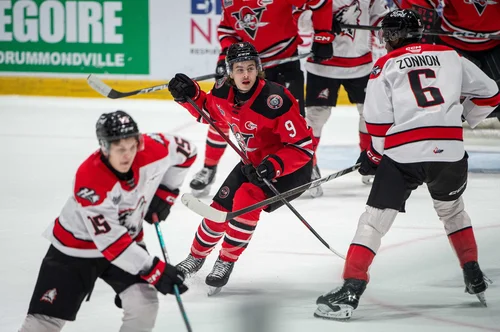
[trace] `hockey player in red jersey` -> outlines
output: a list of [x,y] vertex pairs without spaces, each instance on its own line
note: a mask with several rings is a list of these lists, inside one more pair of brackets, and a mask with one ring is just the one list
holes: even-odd
[[[434,23],[440,23],[441,29],[448,32],[473,33],[484,33],[500,35],[500,6],[497,1],[489,0],[462,0],[458,1],[448,0],[402,0],[400,4],[396,2],[401,8],[412,8],[425,14],[430,13],[438,15],[429,15],[434,21]],[[436,43],[446,45],[452,47],[459,53],[474,63],[481,69],[500,86],[500,40],[489,39],[487,38],[455,37],[442,35],[434,39]],[[497,107],[488,117],[497,117],[500,121],[500,107]]]
[[[362,114],[366,86],[368,81],[369,74],[373,64],[372,49],[372,33],[366,30],[344,29],[339,31],[332,43],[335,51],[335,56],[328,60],[318,63],[309,58],[306,64],[307,76],[306,101],[306,118],[308,123],[312,128],[316,148],[319,144],[323,127],[337,103],[339,89],[341,85],[345,88],[350,102],[355,104],[360,115],[359,120],[359,145],[361,150],[367,150],[370,140]],[[383,18],[389,11],[385,0],[336,0],[333,5],[334,17],[334,26],[340,26],[340,24],[365,25],[377,26]],[[310,33],[311,29],[310,11],[296,11],[296,17],[301,31]],[[320,185],[309,190],[312,197],[317,197],[324,194]],[[313,180],[321,178],[319,167],[316,163],[313,169]],[[372,176],[362,176],[362,182],[368,184],[371,180]]]
[[[438,45],[423,44],[419,42],[423,29],[419,15],[411,10],[396,10],[388,14],[382,21],[383,36],[389,53],[378,60],[374,65],[367,88],[364,112],[368,130],[372,137],[372,144],[359,158],[361,174],[376,174],[368,200],[366,210],[360,217],[356,233],[348,251],[343,272],[344,286],[318,297],[315,317],[339,320],[349,319],[356,308],[369,280],[368,270],[381,244],[381,239],[389,230],[399,211],[404,212],[406,202],[412,191],[425,182],[434,204],[434,208],[444,225],[444,229],[455,252],[463,272],[466,292],[476,295],[485,304],[484,295],[487,285],[478,263],[478,252],[470,217],[465,211],[462,196],[466,188],[468,163],[463,141],[462,115],[472,128],[485,118],[500,102],[500,94],[495,82],[486,76],[478,67],[449,47]],[[460,104],[460,96],[470,97],[466,103]]]
[[[285,87],[262,78],[263,73],[259,55],[253,45],[247,42],[230,45],[226,58],[228,76],[216,82],[209,94],[199,90],[198,84],[183,74],[178,74],[169,82],[169,90],[176,100],[202,122],[200,114],[186,101],[186,97],[192,98],[203,112],[207,112],[218,126],[224,124],[230,127],[241,149],[252,163],[247,165],[240,161],[227,177],[214,197],[211,206],[220,210],[229,211],[240,209],[274,195],[261,179],[270,180],[278,191],[282,192],[309,182],[312,168],[313,147],[310,129],[306,125],[305,119],[300,115],[298,102]],[[215,292],[227,283],[235,262],[248,245],[259,220],[262,209],[258,209],[223,223],[214,222],[205,218],[198,227],[189,256],[177,266],[187,275],[197,272],[220,239],[224,237],[221,251],[212,271],[206,278],[206,284],[212,287],[211,292]],[[268,205],[264,210],[270,212],[280,207],[282,203]]]
[[[335,36],[331,34],[332,26],[332,0],[232,0],[222,2],[223,12],[218,30],[221,51],[216,67],[217,79],[221,79],[225,73],[225,59],[228,48],[231,44],[241,41],[246,41],[252,43],[260,54],[261,59],[264,64],[269,61],[288,58],[298,54],[298,47],[302,42],[297,26],[292,15],[293,6],[307,8],[312,11],[313,28],[315,33],[311,50],[315,62],[331,58],[333,54],[333,48],[331,42]],[[190,184],[194,194],[199,197],[210,194],[210,185],[214,182],[218,164],[226,148],[226,143],[219,134],[209,127],[206,142],[204,167],[194,177]],[[286,87],[299,102],[301,113],[304,117],[304,76],[298,60],[264,69],[266,79],[280,84]],[[226,125],[220,128],[228,135],[229,129]]]
[[173,293],[173,286],[178,285],[180,292],[185,292],[187,288],[183,283],[184,275],[173,266],[148,253],[143,240],[143,219],[152,224],[154,212],[160,221],[167,218],[187,172],[196,157],[196,148],[187,141],[167,134],[141,134],[136,123],[131,116],[121,110],[101,115],[96,124],[96,132],[100,148],[81,164],[76,173],[72,194],[64,206],[59,216],[48,228],[44,235],[52,242],[43,260],[26,318],[19,332],[56,332],[62,329],[66,321],[74,321],[84,299],[89,299],[96,281],[99,277],[116,291],[115,304],[124,310],[121,331],[153,331],[159,305],[156,292],[164,294]]

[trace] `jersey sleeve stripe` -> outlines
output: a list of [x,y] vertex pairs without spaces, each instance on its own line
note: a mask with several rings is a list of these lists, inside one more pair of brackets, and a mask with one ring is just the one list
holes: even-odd
[[189,168],[195,162],[197,155],[195,155],[190,157],[189,157],[186,161],[181,164],[177,165],[173,166],[175,167],[182,168]]
[[480,106],[488,106],[495,107],[500,104],[500,92],[497,92],[497,94],[491,97],[485,98],[472,98],[471,100],[475,105]]
[[133,241],[132,240],[130,236],[126,231],[122,236],[115,241],[102,251],[102,253],[106,259],[110,261],[114,260],[131,245]]
[[444,127],[434,126],[432,127],[416,128],[402,132],[395,133],[387,136],[385,142],[385,149],[389,149],[401,146],[407,144],[420,141],[431,140],[456,140],[463,141],[463,127]]
[[61,224],[58,217],[54,222],[53,234],[56,239],[62,244],[67,247],[80,249],[93,250],[98,249],[92,240],[86,240],[77,238],[69,231],[64,228]]
[[366,122],[366,126],[369,133],[373,136],[379,137],[383,137],[385,136],[387,132],[393,124],[391,122],[390,124],[384,123],[381,124],[371,123]]

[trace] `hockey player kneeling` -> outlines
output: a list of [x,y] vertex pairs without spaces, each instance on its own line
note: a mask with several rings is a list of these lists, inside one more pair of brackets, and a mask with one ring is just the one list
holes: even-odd
[[62,329],[66,321],[74,321],[84,299],[89,299],[96,280],[101,277],[116,293],[115,303],[124,310],[123,321],[120,331],[153,331],[159,304],[156,292],[164,294],[173,293],[173,286],[177,284],[181,293],[186,291],[183,274],[173,266],[147,253],[143,239],[143,218],[151,224],[155,212],[161,221],[167,217],[189,168],[196,158],[196,149],[188,141],[166,134],[141,134],[135,121],[125,112],[117,111],[101,115],[97,122],[96,133],[101,148],[81,164],[75,176],[73,193],[64,206],[59,216],[47,230],[45,234],[52,243],[43,260],[26,318],[19,332],[56,332]]
[[[419,43],[423,29],[419,15],[409,10],[397,10],[388,14],[382,21],[383,37],[389,52],[375,63],[367,88],[364,115],[372,141],[370,148],[362,153],[358,161],[361,165],[359,172],[363,175],[376,174],[365,212],[361,215],[356,233],[348,252],[343,272],[344,285],[318,298],[315,317],[342,320],[349,319],[356,308],[369,280],[368,270],[380,246],[382,237],[389,230],[399,211],[404,212],[405,202],[412,191],[425,182],[433,201],[437,213],[456,253],[463,272],[466,292],[475,294],[485,306],[484,293],[488,285],[478,264],[478,253],[470,218],[464,210],[462,195],[466,188],[468,164],[463,142],[462,114],[472,128],[484,119],[500,102],[500,96],[496,83],[471,62],[460,56],[450,47]],[[460,96],[469,96],[469,102],[460,105]]]
[[[207,112],[216,125],[229,125],[241,148],[251,162],[248,166],[239,162],[228,176],[214,197],[211,206],[220,210],[229,211],[237,210],[263,200],[274,195],[262,179],[270,180],[281,193],[311,181],[313,144],[310,130],[300,113],[297,101],[284,86],[262,79],[263,74],[259,55],[253,45],[247,42],[243,42],[230,45],[226,58],[228,76],[217,81],[209,94],[200,90],[198,84],[183,74],[177,74],[169,83],[169,90],[179,104],[183,106],[201,122],[202,117],[192,105],[186,102],[186,97],[192,98],[203,112]],[[221,251],[212,271],[206,278],[206,284],[210,286],[209,294],[217,293],[227,283],[235,263],[248,245],[256,228],[262,209],[258,209],[223,223],[203,219],[197,230],[189,256],[176,266],[188,276],[197,272],[220,239],[224,237]],[[265,211],[271,212],[283,204],[279,202],[266,206]]]

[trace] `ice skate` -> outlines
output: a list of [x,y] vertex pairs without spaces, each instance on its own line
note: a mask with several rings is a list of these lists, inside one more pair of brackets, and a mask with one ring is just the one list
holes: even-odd
[[[323,190],[320,185],[316,187],[308,189],[309,192],[312,198],[315,198],[323,196]],[[311,181],[313,181],[321,178],[321,176],[319,168],[316,164],[313,168],[311,176]]]
[[374,179],[374,175],[362,175],[361,180],[363,184],[368,185],[372,185]]
[[367,282],[363,280],[353,279],[348,279],[344,281],[343,286],[337,288],[326,294],[319,297],[316,302],[318,306],[314,314],[315,317],[319,318],[343,321],[350,319],[353,311],[357,308],[360,297],[366,288]]
[[209,286],[208,296],[212,296],[218,294],[227,283],[234,266],[234,262],[228,262],[224,261],[219,257],[218,257],[211,272],[207,275],[205,283]]
[[488,283],[493,283],[490,279],[483,275],[482,271],[481,271],[477,262],[471,261],[472,262],[465,263],[463,267],[463,271],[465,286],[465,292],[471,294],[476,295],[479,300],[484,307],[487,307],[487,304],[484,293],[488,287]]
[[206,259],[207,258],[196,258],[189,254],[188,257],[175,266],[177,267],[176,268],[182,272],[186,278],[193,276],[194,274],[200,270],[204,263]]
[[193,179],[190,183],[190,186],[192,190],[192,194],[196,197],[201,197],[209,195],[210,193],[211,186],[215,180],[216,170],[217,172],[217,166],[212,167],[204,167],[203,169],[196,173]]

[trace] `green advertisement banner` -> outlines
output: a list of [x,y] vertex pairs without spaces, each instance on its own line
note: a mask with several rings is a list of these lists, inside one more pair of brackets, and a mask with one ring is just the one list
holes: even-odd
[[149,74],[149,0],[0,0],[0,72],[36,72],[59,73],[98,73],[121,74]]

